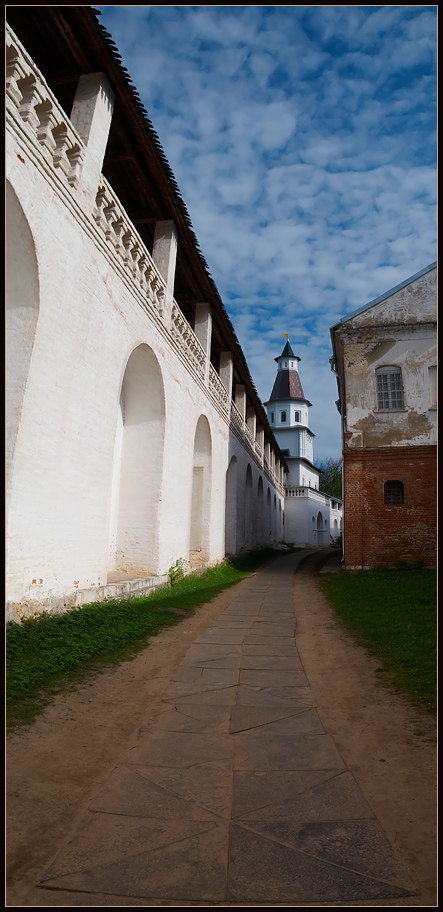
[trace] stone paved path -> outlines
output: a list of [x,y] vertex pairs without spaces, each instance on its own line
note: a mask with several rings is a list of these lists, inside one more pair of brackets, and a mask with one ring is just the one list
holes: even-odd
[[93,799],[76,835],[65,845],[38,885],[48,897],[48,905],[69,905],[279,904],[414,905],[415,890],[352,775],[319,718],[296,646],[297,591],[293,573],[304,552],[279,558],[252,576],[208,631],[196,639],[172,677],[162,700],[161,712],[111,774],[106,789]]

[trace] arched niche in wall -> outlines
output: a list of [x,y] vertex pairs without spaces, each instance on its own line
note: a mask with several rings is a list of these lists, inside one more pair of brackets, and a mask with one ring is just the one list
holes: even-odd
[[38,265],[34,242],[30,228],[22,207],[12,186],[6,182],[6,286],[5,344],[6,348],[6,400],[5,404],[6,418],[5,434],[6,438],[6,489],[8,495],[12,477],[14,452],[20,424],[39,312],[39,288]]
[[154,575],[158,572],[159,556],[159,507],[161,502],[165,421],[165,402],[163,382],[159,365],[156,357],[148,345],[142,343],[133,351],[128,360],[121,389],[116,432],[111,519],[110,556],[110,569]]
[[266,525],[265,529],[266,533],[266,542],[269,543],[272,537],[272,524],[271,501],[271,495],[270,488],[268,487],[266,503]]
[[191,500],[190,537],[190,557],[197,552],[200,558],[209,558],[210,550],[211,489],[212,485],[212,447],[210,427],[207,418],[202,415],[198,421],[194,441],[192,491]]
[[248,463],[245,480],[245,547],[251,549],[254,544],[254,514],[253,491],[252,469],[250,463]]
[[225,525],[225,555],[235,555],[237,551],[237,498],[238,476],[238,465],[236,457],[234,455],[230,461],[226,475]]
[[319,511],[317,515],[317,545],[319,546],[324,543],[324,523],[322,513]]
[[264,541],[264,522],[265,518],[264,513],[264,496],[263,481],[261,475],[258,481],[257,512],[257,542],[260,546]]

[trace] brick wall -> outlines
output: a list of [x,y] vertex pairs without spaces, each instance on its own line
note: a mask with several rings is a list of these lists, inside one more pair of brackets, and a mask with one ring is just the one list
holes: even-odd
[[[347,449],[343,452],[345,529],[344,544],[345,565],[348,569],[373,566],[377,564],[391,565],[400,560],[404,561],[421,560],[430,566],[436,565],[436,446],[415,447]],[[384,486],[386,481],[402,481],[404,486],[404,504],[384,504]]]

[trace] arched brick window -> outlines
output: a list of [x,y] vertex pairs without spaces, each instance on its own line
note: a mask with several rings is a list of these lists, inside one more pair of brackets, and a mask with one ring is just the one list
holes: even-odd
[[400,367],[390,366],[382,366],[375,370],[376,379],[378,410],[398,410],[404,408],[404,398],[402,378],[402,373]]
[[384,487],[384,500],[385,504],[404,504],[404,484],[400,481],[386,481]]

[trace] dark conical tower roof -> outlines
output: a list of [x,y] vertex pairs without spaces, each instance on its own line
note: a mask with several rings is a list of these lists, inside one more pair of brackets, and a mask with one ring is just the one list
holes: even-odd
[[294,399],[301,400],[305,399],[298,372],[293,369],[285,369],[278,371],[269,401]]
[[[277,358],[273,359],[278,362],[282,357],[289,357],[294,359],[296,357],[293,352],[290,344],[288,339],[285,345],[282,354]],[[298,357],[297,360],[301,360]]]
[[298,371],[296,368],[280,367],[281,361],[286,358],[296,362],[301,360],[299,357],[294,355],[292,348],[288,339],[285,345],[282,354],[274,360],[280,365],[276,377],[269,402],[289,399],[298,400],[302,400],[310,404],[304,395]]

